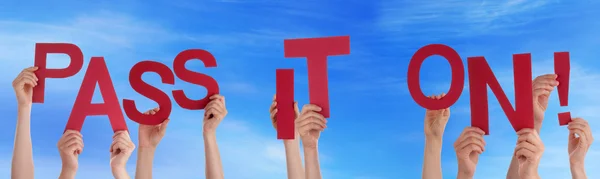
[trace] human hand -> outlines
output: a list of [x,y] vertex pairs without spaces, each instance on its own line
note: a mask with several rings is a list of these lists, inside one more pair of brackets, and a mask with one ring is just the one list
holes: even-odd
[[227,114],[228,112],[225,106],[225,97],[222,96],[218,94],[215,94],[208,99],[212,100],[207,104],[205,108],[205,112],[203,122],[203,128],[204,134],[214,134],[216,131],[216,129],[219,124],[224,118]]
[[459,137],[454,144],[454,146],[457,157],[459,173],[457,178],[473,178],[478,160],[479,156],[485,149],[486,144],[484,140],[483,136],[485,132],[479,128],[475,127],[466,127],[463,131]]
[[128,131],[122,130],[123,131],[118,131],[114,133],[113,137],[113,141],[110,147],[110,164],[114,175],[116,170],[117,171],[125,170],[125,167],[128,160],[135,148],[135,146],[130,137]]
[[[425,120],[425,129],[424,127],[425,134],[427,139],[432,139],[441,141],[445,128],[449,118],[450,112],[449,108],[445,108],[445,109],[436,110],[432,110],[426,109]],[[442,99],[445,95],[443,92],[441,95],[433,96],[429,96],[428,98],[437,100]]]
[[559,83],[558,83],[556,74],[547,74],[536,77],[533,81],[532,84],[534,107],[534,114],[535,128],[539,133],[544,118],[544,114],[546,110],[548,105],[549,95]]
[[[276,99],[276,95],[275,94],[273,98],[272,105],[270,106],[270,110],[269,110],[271,115],[270,116],[272,124],[275,129],[277,128],[276,117],[277,112],[278,112]],[[299,114],[299,110],[297,104],[297,102],[294,102],[294,107],[295,115],[294,119],[296,119],[297,118]],[[297,134],[297,131],[296,132]]]
[[518,160],[519,164],[519,176],[523,179],[535,178],[539,178],[538,169],[539,163],[544,151],[544,146],[539,136],[538,132],[533,129],[527,129],[523,129],[517,132],[518,137],[517,144],[515,150],[515,155]]
[[32,99],[33,87],[37,86],[37,83],[38,79],[34,73],[38,68],[39,67],[31,67],[24,69],[14,80],[12,84],[12,85],[16,95],[17,101],[19,106],[26,105],[30,106],[32,103]]
[[62,172],[71,173],[75,173],[78,167],[78,158],[79,154],[83,151],[84,146],[81,133],[75,130],[66,130],[58,142],[57,145],[62,162]]
[[[166,118],[161,124],[155,125],[148,125],[140,124],[139,127],[139,142],[138,146],[141,148],[148,148],[155,149],[165,135],[167,126],[170,120],[170,119]],[[160,110],[157,106],[157,108],[152,109],[144,113],[146,115],[154,115]]]
[[295,125],[302,140],[302,145],[303,143],[304,148],[316,148],[319,140],[320,134],[326,127],[327,121],[324,116],[319,113],[317,113],[323,109],[317,105],[311,104],[307,104],[303,106],[303,107],[299,117],[295,120]]
[[568,124],[569,134],[568,151],[571,165],[583,166],[585,157],[587,152],[594,140],[592,134],[591,129],[587,121],[581,118],[575,118]]

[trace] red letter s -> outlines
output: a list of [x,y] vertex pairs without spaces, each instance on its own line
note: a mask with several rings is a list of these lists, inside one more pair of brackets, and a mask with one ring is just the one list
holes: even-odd
[[192,100],[188,98],[185,94],[183,90],[176,90],[172,91],[174,100],[178,103],[179,106],[185,109],[194,110],[204,109],[209,101],[209,97],[215,94],[219,94],[219,89],[217,81],[211,77],[207,75],[189,70],[185,68],[186,62],[190,60],[197,59],[203,61],[205,67],[217,67],[216,61],[213,55],[209,52],[204,50],[198,49],[191,49],[183,51],[177,55],[173,63],[173,69],[177,77],[184,81],[198,85],[203,86],[207,89],[207,95],[203,99],[197,100]]
[[148,84],[141,79],[144,72],[155,72],[161,77],[162,83],[169,84],[174,84],[174,76],[170,69],[162,63],[151,61],[142,61],[133,66],[129,75],[130,84],[135,91],[144,96],[158,103],[160,110],[154,115],[146,115],[138,111],[134,100],[127,99],[123,99],[123,105],[126,115],[132,120],[140,124],[151,125],[156,125],[161,123],[170,116],[172,105],[169,96],[159,89]]

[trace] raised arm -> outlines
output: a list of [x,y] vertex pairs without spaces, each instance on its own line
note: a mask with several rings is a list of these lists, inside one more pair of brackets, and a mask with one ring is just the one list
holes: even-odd
[[62,169],[60,174],[59,179],[74,179],[78,168],[78,156],[82,153],[84,144],[83,143],[82,135],[78,131],[72,130],[67,130],[62,136],[60,140],[58,141],[57,145],[61,159],[62,163]]
[[[425,120],[424,125],[425,139],[426,137],[424,156],[422,175],[423,179],[442,179],[441,159],[442,143],[442,139],[445,129],[447,123],[449,118],[450,112],[449,108],[445,109],[435,110],[430,110],[426,109]],[[428,97],[430,98],[439,100],[445,96],[445,94],[434,96]]]
[[225,106],[225,98],[222,96],[217,94],[210,97],[210,101],[205,108],[205,112],[203,122],[203,134],[205,147],[206,173],[206,179],[224,179],[224,173],[216,139],[216,129],[219,124],[224,118],[227,114],[227,110]]
[[485,148],[485,142],[482,136],[486,133],[479,128],[475,127],[468,127],[463,130],[460,136],[454,144],[455,151],[457,156],[458,166],[458,170],[457,179],[473,179],[474,175],[477,163],[478,163],[479,155],[484,152]]
[[34,168],[32,146],[30,128],[30,119],[32,104],[32,90],[37,84],[38,79],[34,73],[37,69],[37,67],[31,67],[23,70],[15,79],[12,84],[15,92],[18,104],[17,113],[17,121],[11,169],[11,178],[16,179],[34,179]]
[[[534,79],[532,83],[534,112],[534,125],[535,131],[540,132],[544,118],[544,114],[547,108],[549,96],[550,94],[558,84],[557,77],[557,75],[553,74],[547,74],[545,75],[539,76]],[[507,173],[507,179],[519,179],[518,168],[519,168],[517,159],[514,154]]]
[[135,144],[132,142],[128,131],[122,130],[124,131],[117,131],[113,136],[113,141],[110,148],[110,164],[113,175],[115,179],[131,179],[126,170],[126,165],[132,153],[135,148]]
[[318,141],[320,134],[326,127],[327,121],[322,114],[317,113],[322,110],[318,105],[308,104],[303,106],[301,114],[295,122],[295,125],[299,132],[302,142],[304,151],[305,167],[305,172],[306,178],[311,179],[322,179],[319,161],[318,150]]
[[[139,132],[138,138],[138,150],[136,168],[136,172],[135,179],[152,179],[152,170],[154,155],[157,147],[160,142],[165,135],[167,126],[170,119],[165,119],[161,124],[155,125],[148,125],[140,124],[138,132]],[[143,113],[147,115],[152,115],[156,114],[159,110],[159,108],[156,108]]]
[[570,163],[571,174],[573,179],[588,179],[585,171],[585,162],[584,162],[586,154],[594,140],[592,134],[591,129],[587,121],[581,118],[575,118],[570,122],[568,127],[569,131],[569,142],[568,148]]
[[[302,165],[302,161],[300,153],[299,138],[298,131],[296,130],[295,138],[292,140],[283,140],[286,155],[287,171],[288,179],[305,179],[305,173],[304,169]],[[275,96],[274,96],[272,104],[270,108],[270,112],[271,116],[270,117],[274,128],[276,129],[277,126],[276,123],[277,105]],[[298,109],[297,103],[294,103],[295,113],[296,111],[296,117],[298,117],[299,110]]]

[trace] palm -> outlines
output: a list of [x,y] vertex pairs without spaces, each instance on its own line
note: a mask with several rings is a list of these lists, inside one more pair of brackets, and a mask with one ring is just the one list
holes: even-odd
[[576,157],[586,152],[582,152],[583,148],[583,146],[581,146],[581,143],[580,138],[577,138],[569,140],[569,145],[568,147],[569,155],[571,158]]
[[25,85],[21,87],[16,91],[18,99],[18,102],[22,103],[26,103],[31,102],[32,98],[32,87],[26,84]]
[[460,157],[459,162],[461,162],[460,166],[464,166],[465,168],[463,169],[470,173],[474,173],[476,171],[474,171],[476,167],[478,160],[478,155],[476,152],[472,152],[469,154],[464,154],[464,155]]
[[445,108],[447,109],[435,110],[426,110],[426,117],[425,121],[426,125],[426,129],[425,130],[427,134],[432,135],[439,135],[443,134],[445,126],[448,120],[450,113],[449,109]]
[[316,130],[309,130],[306,135],[300,136],[302,137],[302,141],[304,145],[309,146],[316,146],[316,144],[320,136],[320,131]]
[[140,135],[140,146],[155,146],[160,142],[161,138],[161,136],[159,134],[160,126],[154,126],[144,125],[140,125],[139,131]]
[[541,95],[536,97],[534,97],[538,99],[534,101],[534,113],[536,117],[536,119],[543,119],[543,117],[544,113],[547,108],[548,104],[549,96],[545,95]]

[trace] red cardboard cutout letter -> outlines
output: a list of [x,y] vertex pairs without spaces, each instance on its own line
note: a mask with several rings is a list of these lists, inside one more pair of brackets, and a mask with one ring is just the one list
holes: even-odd
[[294,139],[295,135],[294,121],[295,117],[294,104],[294,69],[276,69],[276,92],[277,112],[276,116],[277,134],[277,139]]
[[[74,130],[81,131],[84,121],[87,116],[104,115],[108,115],[109,120],[114,132],[122,130],[127,130],[127,128],[116,93],[103,57],[92,57],[82,83],[77,97],[65,130],[69,129]],[[92,98],[96,87],[96,83],[98,84],[104,103],[92,104]]]
[[169,96],[156,87],[150,85],[142,80],[143,73],[148,72],[155,72],[160,76],[163,84],[174,84],[174,76],[170,69],[162,63],[151,61],[142,61],[133,66],[129,75],[130,84],[135,91],[144,96],[158,103],[160,109],[155,115],[146,115],[138,111],[134,100],[127,99],[123,99],[123,105],[126,115],[132,120],[140,124],[151,125],[157,125],[161,123],[171,115],[172,105]]
[[183,90],[176,90],[172,91],[174,100],[178,103],[179,106],[185,109],[194,110],[204,109],[208,102],[210,102],[209,97],[215,94],[219,94],[219,89],[217,81],[211,77],[207,75],[188,70],[185,67],[186,62],[190,60],[197,59],[202,60],[206,67],[217,67],[216,61],[213,55],[209,52],[204,50],[198,49],[192,49],[183,51],[177,55],[173,63],[173,68],[176,76],[184,81],[192,83],[197,85],[204,86],[207,90],[207,95],[203,99],[197,100],[192,100],[188,98],[185,94]]
[[[37,86],[33,88],[33,92],[32,103],[44,103],[45,83],[46,78],[66,78],[74,75],[80,71],[83,65],[83,54],[80,49],[76,45],[72,44],[60,43],[36,43],[35,50],[35,58],[34,62],[38,69],[35,73],[39,80]],[[47,54],[51,53],[60,53],[67,54],[71,59],[69,64],[66,68],[60,69],[47,69]]]
[[327,56],[340,55],[346,55],[350,53],[350,36],[339,36],[337,37],[311,38],[301,39],[290,39],[284,40],[284,56],[287,58],[291,58],[306,57],[308,65],[309,94],[310,98],[310,103],[317,105],[322,108],[321,114],[326,118],[330,118],[330,110],[328,92],[327,61]]
[[[413,56],[409,64],[408,69],[407,81],[409,90],[412,97],[419,105],[427,109],[434,110],[444,109],[449,107],[455,103],[461,95],[464,85],[464,70],[461,58],[455,50],[448,46],[440,44],[432,44],[420,48]],[[452,72],[452,78],[450,88],[447,94],[440,100],[431,99],[426,97],[422,91],[420,85],[420,70],[424,60],[433,55],[439,55],[445,58],[450,64]]]
[[524,128],[534,128],[533,115],[532,79],[531,64],[531,58],[530,54],[513,54],[514,74],[515,98],[515,106],[514,111],[511,104],[492,71],[486,61],[484,57],[472,57],[468,58],[468,68],[469,74],[472,126],[481,128],[489,136],[489,124],[487,88],[488,85],[497,98],[504,112],[515,130],[518,131]]

